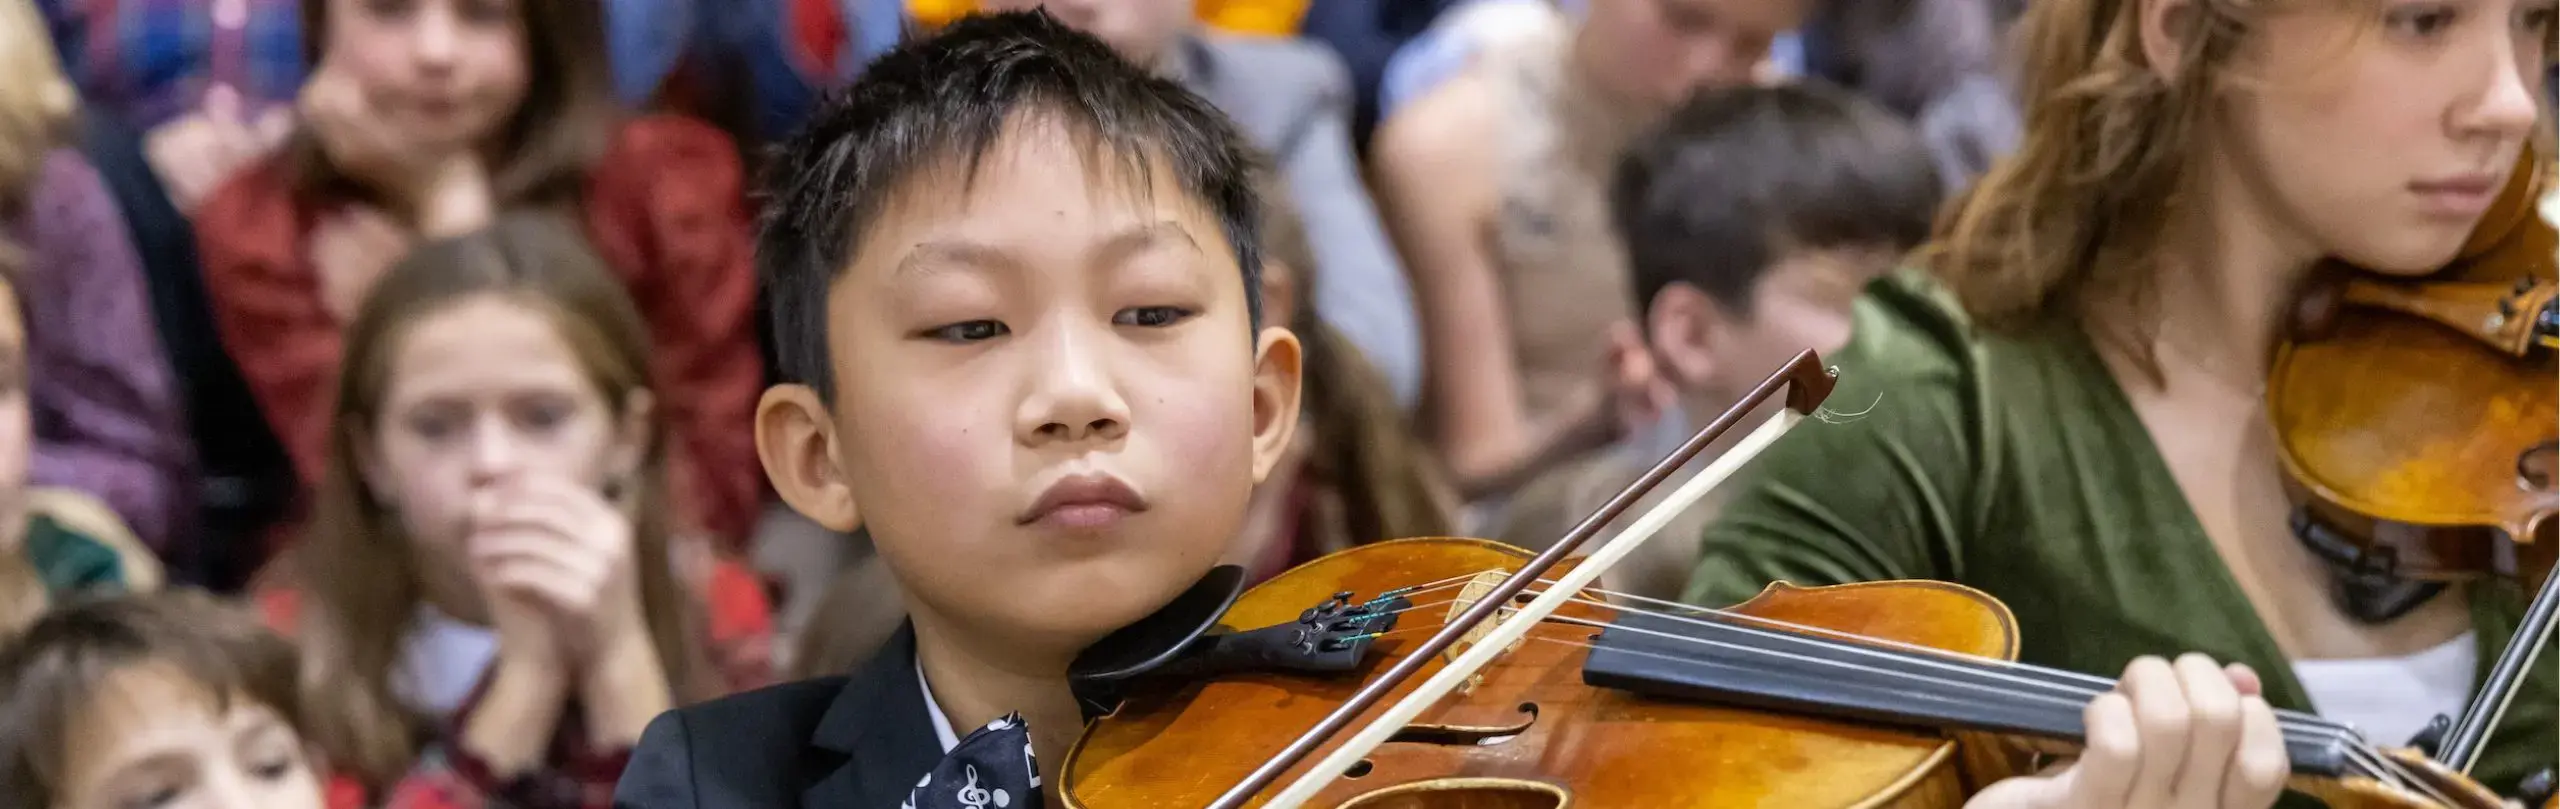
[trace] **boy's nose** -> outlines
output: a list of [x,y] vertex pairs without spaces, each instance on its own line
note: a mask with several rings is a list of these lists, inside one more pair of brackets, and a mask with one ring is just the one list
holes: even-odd
[[1017,414],[1017,439],[1026,446],[1094,440],[1109,441],[1125,436],[1130,422],[1126,403],[1113,384],[1105,340],[1074,334],[1070,329],[1058,329],[1042,336],[1048,349],[1033,364],[1031,387]]

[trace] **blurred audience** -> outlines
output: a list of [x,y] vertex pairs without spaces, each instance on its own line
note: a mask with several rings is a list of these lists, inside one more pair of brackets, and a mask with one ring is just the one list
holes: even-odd
[[1327,272],[1324,282],[1310,289],[1308,299],[1383,372],[1399,402],[1412,403],[1420,390],[1421,351],[1412,298],[1400,260],[1378,222],[1350,136],[1351,87],[1339,59],[1319,45],[1291,38],[1225,36],[1205,32],[1194,14],[1194,0],[986,0],[988,11],[1038,7],[1105,41],[1134,63],[1150,65],[1209,100],[1234,119],[1247,137],[1266,152],[1297,193],[1294,201]]
[[1380,539],[1451,535],[1458,502],[1427,448],[1406,428],[1407,422],[1376,369],[1305,297],[1325,271],[1296,212],[1286,180],[1265,174],[1259,187],[1263,198],[1263,312],[1266,323],[1287,325],[1302,342],[1301,421],[1289,449],[1255,492],[1229,561],[1245,566],[1248,581],[1257,582],[1322,555]]
[[309,719],[296,694],[296,652],[244,611],[196,590],[74,604],[50,613],[0,653],[0,715],[12,720],[0,724],[0,805],[48,809],[125,809],[129,807],[184,807],[196,809],[358,809],[351,801],[329,802],[325,782],[324,763],[308,742]]
[[[1709,91],[1694,98],[1630,150],[1611,177],[1609,210],[1612,228],[1626,244],[1636,321],[1615,334],[1618,354],[1612,370],[1620,385],[1672,400],[1662,429],[1639,431],[1611,450],[1569,463],[1537,478],[1516,495],[1495,538],[1532,548],[1551,544],[1623,488],[1803,350],[1834,353],[1849,340],[1851,309],[1869,282],[1884,275],[1926,238],[1942,192],[1917,131],[1881,106],[1824,83],[1812,82]],[[1692,508],[1609,573],[1612,588],[1650,598],[1675,599],[1688,578],[1709,506]],[[1692,464],[1655,490],[1665,494],[1704,464]],[[1854,413],[1863,403],[1841,403],[1833,409]],[[1745,433],[1737,429],[1722,442],[1728,446]]]
[[1644,404],[1621,402],[1594,367],[1607,354],[1609,329],[1629,316],[1623,252],[1606,222],[1605,179],[1628,141],[1696,89],[1747,84],[1763,78],[1771,42],[1803,16],[1802,3],[1734,0],[1597,0],[1577,18],[1558,8],[1485,6],[1487,38],[1462,71],[1391,115],[1382,125],[1372,154],[1382,208],[1411,271],[1429,366],[1419,427],[1481,519],[1493,520],[1504,493],[1540,472],[1622,435]]
[[0,639],[33,620],[51,605],[76,596],[152,590],[161,583],[162,567],[155,555],[105,506],[78,490],[30,485],[31,417],[27,334],[20,313],[23,309],[14,280],[16,258],[0,256]]
[[313,0],[318,66],[298,106],[306,123],[281,153],[229,181],[196,215],[206,277],[222,334],[304,481],[316,480],[330,425],[326,392],[340,360],[339,335],[374,282],[411,244],[478,230],[502,209],[533,208],[572,212],[649,319],[666,415],[675,424],[686,519],[737,547],[745,541],[762,492],[747,423],[763,379],[752,326],[753,288],[741,167],[734,142],[700,121],[667,115],[627,117],[612,102],[601,61],[601,20],[596,0],[494,5],[480,0],[427,0],[390,6],[353,0]]
[[2001,48],[2003,24],[1992,0],[1831,0],[1818,4],[1805,29],[1807,72],[1861,93],[1918,125],[1943,182],[1952,190],[1961,188],[2015,146],[2023,127]]
[[21,317],[17,391],[26,395],[33,448],[32,482],[64,487],[100,496],[154,550],[170,549],[172,533],[193,508],[193,474],[180,401],[153,324],[142,268],[115,198],[76,146],[76,95],[56,63],[26,0],[0,0],[0,65],[13,78],[0,82],[0,249],[16,255],[2,258],[12,269],[13,317]]

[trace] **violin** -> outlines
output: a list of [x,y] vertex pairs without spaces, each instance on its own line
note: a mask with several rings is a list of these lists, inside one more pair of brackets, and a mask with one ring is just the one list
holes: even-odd
[[2297,508],[2292,523],[2297,536],[2339,569],[2335,600],[2351,615],[2376,623],[2399,616],[2453,582],[2493,577],[2515,580],[2540,590],[2464,716],[2446,722],[2432,743],[2438,762],[2466,773],[2531,661],[2551,639],[2560,596],[2549,580],[2560,545],[2553,515],[2560,510],[2560,351],[2560,198],[2547,165],[2528,144],[2500,197],[2450,265],[2421,279],[2386,279],[2342,263],[2330,263],[2301,300],[2290,339],[2279,347],[2267,381],[2266,402]]
[[2560,511],[2560,360],[2560,232],[2536,211],[2552,170],[2528,147],[2498,200],[2451,265],[2424,278],[2388,279],[2334,261],[2323,267],[2295,313],[2292,335],[2277,350],[2264,393],[2281,458],[2300,505],[2294,519],[2296,533],[2372,592],[2401,581],[2420,585],[2344,600],[2349,610],[2370,621],[2389,620],[2451,582],[2498,576],[2537,586],[2555,565],[2554,513]]
[[[1540,554],[1477,538],[1405,539],[1352,548],[1314,560],[1244,591],[1240,571],[1223,567],[1152,619],[1107,638],[1075,661],[1070,679],[1090,722],[1062,763],[1059,794],[1070,809],[1145,807],[1430,809],[1592,806],[1954,807],[1981,784],[2026,771],[2028,752],[2067,752],[2081,737],[2084,705],[2114,687],[2108,679],[2014,663],[2020,642],[2013,614],[1990,595],[1953,583],[1902,581],[1801,588],[1780,583],[1728,610],[1696,609],[1592,588],[1603,571],[1821,406],[1834,378],[1808,350]],[[2344,809],[2485,809],[2504,806],[2496,795],[2413,751],[2375,749],[2349,727],[2308,714],[2279,712],[2297,788]],[[1575,554],[1649,491],[1782,388],[1787,407],[1587,555]]]

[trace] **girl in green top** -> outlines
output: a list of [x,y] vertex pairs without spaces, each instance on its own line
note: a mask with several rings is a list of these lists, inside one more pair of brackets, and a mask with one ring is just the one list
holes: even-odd
[[[2363,623],[2332,602],[2330,569],[2294,538],[2260,382],[2300,281],[2324,255],[2394,274],[2421,274],[2448,262],[2478,222],[2536,127],[2554,11],[2550,0],[2040,0],[2019,23],[2027,130],[2018,149],[1947,210],[1923,259],[1936,281],[1889,280],[1859,304],[1851,344],[1830,358],[1841,370],[1834,408],[1871,413],[1798,429],[1734,483],[1705,536],[1686,600],[1718,607],[1747,599],[1773,580],[1808,585],[1909,578],[1954,580],[1988,591],[2016,612],[2025,662],[2124,678],[2085,712],[2091,743],[2079,760],[2041,776],[2002,781],[1974,797],[1974,807],[2263,807],[2278,803],[2285,762],[2269,706],[2359,717],[2379,744],[2398,745],[2430,715],[2457,711],[2516,626],[2526,594],[2502,583],[2453,588],[2385,623]],[[2546,657],[2524,686],[2472,775],[2502,793],[2560,757],[2554,669]]]

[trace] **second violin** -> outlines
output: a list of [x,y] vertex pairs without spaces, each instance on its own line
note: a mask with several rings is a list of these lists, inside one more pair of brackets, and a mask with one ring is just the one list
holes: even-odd
[[[2109,679],[2016,664],[2017,626],[2007,608],[1977,590],[1940,582],[1886,582],[1806,589],[1778,585],[1729,610],[1688,609],[1587,588],[1595,575],[1820,403],[1830,383],[1809,351],[1542,554],[1477,539],[1415,539],[1358,547],[1302,565],[1231,600],[1202,600],[1219,615],[1207,631],[1159,639],[1163,654],[1127,654],[1111,645],[1087,671],[1097,717],[1064,762],[1061,793],[1069,807],[1538,807],[1599,806],[1785,807],[1958,806],[1976,785],[2017,772],[2026,749],[2066,750],[2080,739],[2085,705],[2115,686]],[[2486,809],[2503,805],[2495,795],[2409,751],[2377,751],[2348,727],[2302,713],[2279,715],[2298,788],[2348,808]],[[1792,382],[1788,410],[1585,558],[1569,558],[1624,509],[1757,405]]]
[[[2552,535],[2560,492],[2560,318],[2560,234],[2534,210],[2551,169],[2528,149],[2500,199],[2454,264],[2421,279],[2394,279],[2334,264],[2304,298],[2293,338],[2280,348],[2269,375],[2266,400],[2282,458],[2304,505],[2295,527],[2316,548],[2381,593],[2343,600],[2369,620],[2386,620],[2450,581],[2505,576],[2534,587],[2548,575],[2560,550]],[[2387,591],[2390,581],[2418,584]]]

